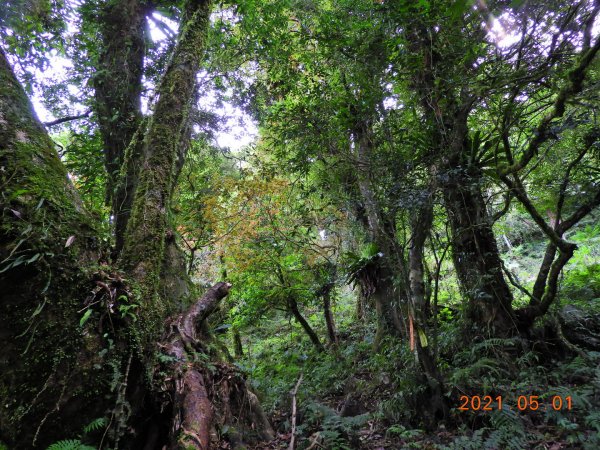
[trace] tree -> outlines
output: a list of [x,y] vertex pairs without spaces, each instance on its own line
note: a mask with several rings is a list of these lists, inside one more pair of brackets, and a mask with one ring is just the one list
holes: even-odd
[[222,262],[230,279],[243,288],[234,292],[239,304],[234,319],[237,323],[254,322],[256,316],[279,310],[293,317],[302,328],[319,352],[325,350],[320,338],[303,314],[301,309],[315,303],[316,298],[323,297],[324,317],[328,327],[329,336],[335,342],[333,318],[328,302],[335,281],[325,267],[333,267],[337,249],[335,245],[323,245],[318,237],[315,217],[326,212],[332,217],[336,213],[325,205],[319,212],[319,202],[303,189],[300,181],[290,182],[282,178],[263,177],[259,170],[256,174],[248,173],[241,179],[220,178],[220,189],[203,200],[209,207],[205,210],[204,219],[216,237],[212,243],[213,251],[225,256]]
[[407,291],[405,263],[396,235],[396,210],[387,177],[381,173],[390,160],[382,156],[386,150],[381,138],[385,131],[382,102],[385,96],[387,54],[383,38],[387,30],[380,16],[371,16],[373,5],[367,2],[344,2],[331,7],[317,3],[307,9],[294,4],[288,9],[278,9],[270,13],[270,26],[265,30],[251,28],[253,15],[260,14],[261,8],[248,4],[242,10],[247,21],[240,25],[259,40],[266,34],[271,45],[260,45],[253,49],[265,74],[264,83],[259,80],[255,101],[258,119],[265,130],[265,140],[271,147],[282,169],[297,174],[308,175],[317,188],[330,193],[330,201],[350,212],[361,226],[356,240],[365,240],[364,245],[377,247],[377,276],[370,278],[373,283],[368,294],[377,311],[378,329],[375,346],[387,335],[400,335],[403,328],[399,310]]
[[[451,352],[468,344],[473,351],[498,342],[524,342],[540,333],[535,327],[558,303],[561,274],[578,250],[570,233],[600,205],[598,170],[598,66],[598,2],[483,2],[343,0],[339,2],[300,0],[224,4],[217,18],[209,1],[38,2],[27,11],[18,0],[0,14],[0,178],[2,209],[0,244],[0,334],[7,343],[0,352],[0,440],[18,448],[39,447],[76,434],[100,447],[156,448],[206,448],[225,438],[232,447],[274,435],[256,396],[211,328],[223,332],[231,324],[237,355],[242,356],[241,333],[260,325],[262,317],[296,320],[311,358],[345,368],[345,356],[365,352],[365,345],[342,349],[343,339],[371,334],[380,362],[392,354],[412,371],[409,403],[430,405],[412,419],[432,425],[448,414],[448,356],[437,344],[442,327],[452,335]],[[238,152],[215,147],[201,129],[220,126],[217,112],[199,110],[198,91],[213,85],[216,101],[230,100],[259,122],[258,142]],[[520,280],[510,270],[496,232],[509,216],[525,217],[546,241],[545,253],[533,280]],[[36,117],[26,93],[39,88],[29,71],[47,64],[48,51],[71,59],[70,78],[46,90],[46,103],[60,118],[45,125],[61,132],[50,136]],[[456,284],[462,293],[449,295],[462,311],[461,326],[438,326],[439,283]],[[358,303],[362,324],[337,333],[332,303],[335,297]],[[201,294],[191,279],[226,279]],[[149,23],[168,37],[160,44],[150,42]],[[102,433],[79,434],[92,420],[104,424]],[[546,327],[570,349],[557,320]],[[452,255],[451,272],[442,279],[445,254]],[[358,287],[352,295],[343,285],[344,281]],[[81,102],[68,94],[76,85]],[[334,351],[326,352],[325,333]],[[71,110],[75,101],[85,112]]]
[[111,207],[111,214],[114,218],[115,228],[115,254],[119,254],[123,248],[126,230],[137,182],[136,171],[141,159],[141,150],[139,146],[131,146],[128,164],[124,168],[124,175],[120,175],[126,156],[126,151],[142,122],[141,103],[143,67],[146,54],[147,29],[146,17],[151,11],[143,2],[134,0],[123,2],[109,2],[101,6],[95,17],[89,12],[87,18],[91,27],[95,18],[99,18],[99,30],[102,48],[98,54],[90,52],[95,58],[96,73],[93,78],[94,88],[94,106],[103,143],[107,177],[106,200]]
[[[0,159],[2,167],[3,207],[0,285],[7,295],[2,303],[1,333],[13,344],[2,349],[2,377],[0,392],[4,405],[1,416],[3,438],[16,448],[40,447],[66,435],[61,433],[78,433],[91,419],[106,416],[106,429],[99,444],[117,447],[120,441],[131,448],[171,445],[175,448],[207,448],[214,426],[231,426],[230,441],[235,444],[258,437],[269,438],[273,434],[256,398],[238,372],[226,363],[206,364],[209,359],[220,359],[208,346],[210,338],[205,332],[205,319],[229,290],[229,285],[219,284],[192,305],[188,312],[173,318],[169,330],[163,335],[168,316],[181,308],[181,298],[160,289],[168,244],[173,242],[169,210],[178,171],[177,157],[186,152],[196,81],[211,7],[209,1],[186,1],[178,39],[157,89],[157,99],[152,116],[134,132],[131,122],[137,115],[137,71],[130,85],[119,86],[117,98],[131,114],[117,115],[102,126],[111,166],[122,162],[121,172],[125,177],[135,148],[140,150],[139,175],[132,204],[133,212],[123,239],[123,252],[116,267],[97,260],[106,257],[106,250],[99,245],[94,218],[87,213],[60,160],[54,146],[13,73],[4,52],[0,52],[0,74],[3,86],[0,99],[2,144]],[[103,58],[116,72],[133,49],[115,42],[108,43]],[[109,101],[102,95],[106,79],[96,86],[99,104]],[[139,38],[141,18],[136,15],[133,34]],[[220,386],[216,379],[228,372],[229,384]],[[109,186],[115,186],[115,173],[109,169]],[[132,43],[137,63],[142,50]],[[86,300],[90,285],[96,286]],[[138,15],[137,4],[129,3]],[[185,271],[176,275],[185,280]],[[122,104],[106,107],[111,111]]]
[[[591,27],[598,10],[587,1],[565,7],[558,5],[532,5],[507,9],[502,2],[489,4],[484,11],[468,8],[463,4],[429,4],[411,5],[398,1],[393,17],[401,31],[395,40],[405,51],[401,61],[410,68],[409,89],[418,100],[432,144],[431,155],[435,169],[436,182],[441,190],[452,234],[452,252],[454,264],[464,295],[468,299],[467,314],[472,325],[486,328],[493,334],[502,336],[516,333],[522,313],[513,311],[511,290],[503,274],[502,262],[492,228],[492,218],[486,205],[487,170],[491,161],[496,161],[498,174],[510,190],[510,195],[527,205],[519,180],[541,145],[550,137],[550,124],[563,115],[565,102],[580,92],[589,66],[596,53],[598,43],[592,46]],[[521,33],[520,39],[506,50],[496,47],[487,36],[489,27],[481,19],[481,11],[494,17],[502,13],[508,15]],[[503,131],[486,129],[476,119],[497,95],[509,98],[499,113],[507,127]],[[522,133],[530,124],[515,122],[521,102],[550,111],[532,129],[533,134],[523,142]],[[553,273],[556,277],[575,249],[565,242],[560,242],[562,257],[555,263]],[[545,228],[555,245],[559,243],[558,236],[537,220],[541,227]],[[549,104],[532,100],[543,95],[555,99]],[[575,42],[581,38],[584,46],[578,57]],[[548,299],[553,296],[554,282],[547,284]],[[543,291],[546,277],[541,273],[538,289]],[[544,39],[551,41],[548,54],[544,49]],[[513,154],[514,142],[518,142],[519,156]],[[515,76],[507,75],[506,67],[516,70]],[[536,215],[532,208],[527,208],[535,220]],[[558,88],[560,81],[564,82],[564,88]],[[545,263],[542,272],[549,270]],[[519,96],[529,97],[524,102]],[[554,30],[554,23],[561,24]]]

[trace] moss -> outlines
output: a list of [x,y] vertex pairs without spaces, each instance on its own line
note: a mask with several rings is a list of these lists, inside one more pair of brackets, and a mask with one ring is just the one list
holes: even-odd
[[[150,382],[152,371],[153,344],[173,303],[160,298],[158,291],[165,251],[165,236],[169,226],[168,213],[178,146],[189,115],[190,103],[194,96],[195,73],[199,65],[200,53],[208,20],[208,2],[189,2],[194,8],[160,89],[159,101],[144,138],[144,159],[122,264],[131,270],[135,302],[140,304],[140,320],[108,334],[99,330],[99,322],[91,319],[83,328],[79,325],[85,298],[94,286],[90,276],[101,251],[98,247],[94,221],[85,210],[50,139],[34,113],[31,105],[4,57],[0,52],[0,168],[1,199],[0,252],[0,287],[3,297],[0,307],[0,336],[6,344],[0,350],[0,428],[3,437],[13,448],[30,448],[47,444],[77,435],[86,423],[108,411],[124,411],[123,383],[133,349],[137,350],[137,373],[131,375],[134,384],[142,379],[144,372]],[[68,246],[64,245],[72,235],[76,239]],[[146,371],[138,364],[146,362]]]
[[[76,435],[90,418],[101,416],[110,405],[111,387],[109,381],[114,370],[110,358],[122,359],[116,349],[110,357],[98,357],[104,343],[98,333],[79,327],[80,309],[91,287],[90,272],[100,253],[94,220],[84,209],[51,140],[35,116],[31,105],[4,57],[0,52],[0,167],[1,202],[0,247],[0,290],[2,294],[0,305],[0,336],[3,342],[0,351],[0,426],[3,438],[14,448],[29,448],[43,446],[59,439]],[[71,236],[75,237],[69,246],[64,245]]]
[[[56,439],[74,436],[92,416],[101,416],[111,403],[106,396],[112,396],[110,380],[114,370],[114,361],[123,358],[116,349],[102,353],[107,343],[92,329],[82,328],[78,325],[82,301],[90,287],[89,279],[82,270],[64,257],[54,262],[62,264],[53,275],[54,281],[43,296],[40,292],[46,282],[46,277],[43,271],[27,279],[29,290],[12,290],[0,309],[0,330],[11,335],[12,347],[2,349],[3,361],[0,380],[0,397],[3,405],[9,405],[0,412],[1,427],[5,436],[18,448],[31,448],[34,437],[38,433],[37,444],[44,445]],[[36,314],[38,303],[45,301],[43,309]]]
[[169,65],[158,89],[158,100],[144,136],[142,169],[138,180],[132,212],[127,229],[125,244],[121,261],[125,269],[132,272],[140,287],[143,320],[136,326],[144,342],[150,342],[154,340],[162,328],[162,322],[166,314],[173,311],[175,303],[159,296],[160,281],[165,251],[165,240],[169,226],[169,211],[178,149],[187,126],[191,104],[195,96],[196,73],[199,67],[205,34],[208,24],[210,2],[188,2],[187,20]]

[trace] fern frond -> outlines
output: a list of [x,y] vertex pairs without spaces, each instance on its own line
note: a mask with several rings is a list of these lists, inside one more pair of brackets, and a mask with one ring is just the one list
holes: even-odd
[[495,429],[486,440],[484,447],[490,449],[496,449],[501,448],[503,449],[518,450],[528,447],[527,433],[525,432],[525,428],[520,416],[513,410],[506,408],[494,412],[491,416],[491,423]]
[[84,444],[78,439],[68,439],[66,440],[62,440],[55,443],[49,446],[47,450],[95,450],[95,448]]
[[477,378],[482,373],[492,374],[499,377],[504,370],[502,369],[498,360],[491,358],[481,358],[474,363],[466,367],[455,370],[451,377],[453,384],[462,384],[462,382],[471,380]]
[[471,348],[471,353],[476,354],[484,349],[486,351],[495,350],[499,348],[513,347],[517,345],[519,338],[490,338],[478,343],[474,344]]
[[105,427],[107,423],[107,419],[103,417],[95,419],[84,428],[84,433],[89,433],[100,429]]

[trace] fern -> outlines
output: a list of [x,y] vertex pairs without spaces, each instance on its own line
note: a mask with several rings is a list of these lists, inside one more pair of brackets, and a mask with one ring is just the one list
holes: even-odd
[[329,449],[334,450],[352,450],[344,438],[341,433],[335,430],[323,430],[319,432],[321,437],[323,438],[323,442]]
[[521,432],[523,429],[523,425],[517,413],[511,409],[507,408],[503,406],[502,410],[494,411],[491,416],[491,422],[493,426],[497,429],[504,428],[508,428],[519,429]]
[[305,418],[306,424],[320,427],[319,432],[327,448],[333,450],[350,450],[348,443],[351,436],[355,434],[355,430],[364,425],[371,418],[370,414],[364,414],[351,417],[342,417],[333,409],[325,405],[315,402],[307,404]]
[[59,441],[49,446],[47,450],[96,450],[95,448],[84,444],[78,439],[70,439],[66,440]]
[[470,348],[474,354],[483,349],[486,350],[494,349],[497,347],[511,347],[516,345],[518,341],[518,338],[489,338],[475,344]]
[[484,447],[490,449],[499,449],[497,448],[519,450],[528,447],[527,436],[524,425],[519,415],[513,410],[506,408],[502,408],[501,410],[493,412],[491,416],[491,423],[494,429],[484,443]]
[[502,369],[498,360],[491,358],[482,358],[470,365],[463,368],[456,369],[451,377],[452,384],[457,385],[467,383],[474,379],[478,379],[482,373],[488,374],[492,374],[497,377],[501,376]]
[[455,438],[453,442],[449,446],[440,448],[444,450],[479,450],[485,447],[484,446],[483,435],[487,429],[486,428],[482,428],[475,431],[470,437],[466,436],[462,436]]
[[599,433],[600,433],[600,411],[593,411],[585,417],[585,422],[588,427],[593,428]]
[[517,361],[516,366],[519,367],[530,367],[534,366],[539,363],[539,355],[531,351],[528,351],[518,358]]
[[95,419],[83,429],[85,434],[101,429],[105,427],[107,423],[107,419],[103,417]]

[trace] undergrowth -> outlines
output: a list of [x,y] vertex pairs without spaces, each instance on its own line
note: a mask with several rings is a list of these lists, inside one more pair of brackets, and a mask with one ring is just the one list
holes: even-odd
[[[261,400],[273,418],[279,433],[290,433],[291,390],[302,372],[303,380],[298,393],[298,432],[300,450],[317,444],[328,449],[391,448],[456,449],[544,449],[552,442],[567,448],[600,449],[600,354],[586,351],[579,355],[549,351],[548,347],[537,345],[536,341],[521,338],[487,339],[458,348],[454,344],[459,338],[455,317],[439,324],[436,348],[445,383],[444,399],[450,407],[448,416],[439,420],[437,430],[418,418],[423,416],[422,398],[426,398],[429,386],[417,376],[415,356],[406,343],[387,339],[379,352],[374,352],[372,344],[375,330],[371,327],[348,320],[341,329],[339,345],[330,347],[327,353],[318,353],[299,327],[280,318],[265,322],[266,332],[258,330],[245,337],[246,355],[238,363],[248,374],[253,385],[262,395]],[[460,411],[461,396],[501,397],[502,405],[495,403],[491,411]],[[349,297],[338,302],[338,316],[353,313]],[[310,323],[324,335],[317,317]],[[556,410],[552,407],[554,398],[564,405]],[[541,407],[534,409],[530,400],[538,402]],[[522,405],[527,401],[527,407],[519,409],[519,397]]]

